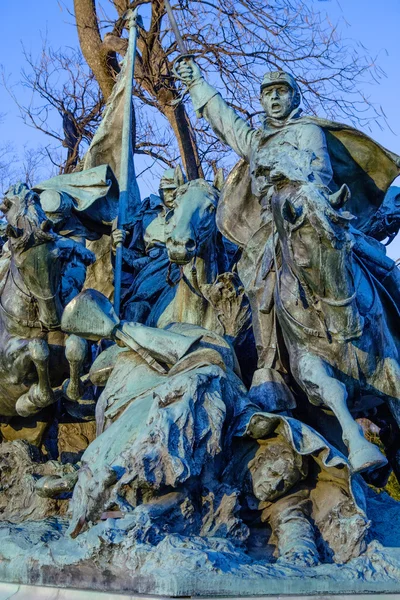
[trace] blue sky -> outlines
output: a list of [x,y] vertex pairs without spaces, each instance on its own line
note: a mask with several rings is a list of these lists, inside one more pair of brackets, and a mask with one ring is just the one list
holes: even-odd
[[[364,93],[375,103],[382,106],[392,130],[388,128],[382,130],[375,124],[371,124],[371,131],[365,131],[384,146],[400,155],[400,120],[398,115],[400,100],[399,63],[400,59],[400,38],[399,34],[400,12],[400,0],[342,0],[339,4],[338,0],[314,0],[315,7],[327,12],[333,22],[342,19],[341,28],[345,36],[360,41],[373,55],[378,54],[379,64],[388,76],[375,84],[365,84]],[[10,0],[3,0],[0,4],[0,61],[9,77],[9,83],[17,83],[24,64],[22,46],[35,55],[40,53],[43,37],[47,37],[49,44],[56,48],[64,46],[76,46],[78,42],[73,19],[68,13],[67,7],[72,5],[72,0],[60,2],[56,0],[24,0],[17,2]],[[5,89],[0,86],[0,114],[6,115],[4,121],[0,126],[0,142],[12,141],[19,151],[27,143],[30,147],[47,142],[41,134],[23,124],[19,116],[18,111]],[[395,258],[400,258],[400,239],[393,241],[387,252]],[[147,178],[147,184],[143,185],[143,194],[148,192],[152,182]],[[154,189],[149,191],[156,191],[157,186],[155,181]]]

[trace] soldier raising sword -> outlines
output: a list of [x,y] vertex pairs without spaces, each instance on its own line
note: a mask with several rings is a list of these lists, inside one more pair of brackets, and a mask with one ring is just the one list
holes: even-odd
[[[284,161],[289,155],[294,162],[298,161],[300,171],[305,155],[309,160],[309,180],[333,193],[344,184],[349,184],[351,199],[347,204],[348,209],[357,217],[356,244],[355,250],[369,257],[371,268],[378,272],[393,296],[399,293],[399,276],[394,264],[386,255],[384,247],[364,234],[369,231],[371,219],[382,203],[389,185],[399,173],[400,161],[399,157],[381,147],[367,136],[347,126],[316,118],[301,115],[301,96],[299,87],[293,76],[283,71],[268,72],[264,75],[260,88],[260,102],[265,112],[262,127],[254,129],[225,102],[215,88],[205,81],[199,67],[177,40],[180,50],[185,55],[177,60],[176,73],[187,87],[197,114],[205,118],[221,141],[231,147],[242,159],[229,176],[221,197],[217,215],[218,226],[224,235],[244,249],[238,270],[251,303],[254,330],[258,352],[258,371],[255,375],[257,384],[274,382],[283,383],[281,376],[285,371],[278,354],[273,296],[275,277],[273,256],[276,243],[274,236],[269,200],[272,187],[281,177],[278,156]],[[294,404],[286,385],[278,385],[275,400],[269,395],[269,410],[286,409]]]

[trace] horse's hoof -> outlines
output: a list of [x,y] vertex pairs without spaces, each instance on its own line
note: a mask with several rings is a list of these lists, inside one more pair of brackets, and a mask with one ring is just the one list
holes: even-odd
[[296,547],[285,553],[280,556],[277,561],[278,564],[291,566],[302,567],[312,567],[316,566],[320,563],[319,556],[315,548],[315,551],[307,547],[303,547],[300,543],[298,548]]
[[365,443],[357,450],[350,453],[348,458],[351,466],[351,471],[354,473],[358,473],[368,471],[373,471],[386,465],[388,461],[384,455],[380,451],[377,446],[365,440]]
[[37,406],[33,403],[29,397],[29,391],[21,396],[17,401],[15,407],[18,414],[23,417],[28,417],[32,415],[37,414],[42,408]]

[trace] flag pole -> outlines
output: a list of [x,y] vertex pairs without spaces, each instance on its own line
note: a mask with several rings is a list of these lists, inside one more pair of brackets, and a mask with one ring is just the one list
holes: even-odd
[[[129,19],[129,40],[127,53],[124,59],[127,61],[126,68],[126,81],[124,107],[122,136],[121,163],[119,181],[119,206],[117,224],[117,229],[123,229],[125,224],[126,210],[129,200],[130,178],[135,178],[135,174],[130,167],[133,152],[132,143],[132,117],[133,111],[132,100],[132,96],[138,29],[137,27],[138,13],[138,7],[130,13]],[[122,266],[123,242],[119,242],[116,247],[114,279],[114,309],[118,317],[120,312],[121,294]]]

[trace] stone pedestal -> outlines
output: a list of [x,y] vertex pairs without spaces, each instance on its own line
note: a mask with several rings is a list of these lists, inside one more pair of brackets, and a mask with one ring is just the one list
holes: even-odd
[[[154,600],[154,596],[145,596],[141,595],[102,593],[89,591],[36,586],[18,585],[0,583],[0,600],[109,600]],[[398,594],[383,594],[361,594],[356,596],[352,594],[340,595],[318,595],[296,596],[295,595],[285,596],[270,595],[259,597],[259,600],[329,600],[361,600],[398,600]],[[218,597],[218,600],[232,600],[234,596],[225,597]],[[211,597],[207,600],[217,600],[217,597]],[[167,600],[167,597],[161,597],[160,600]]]

